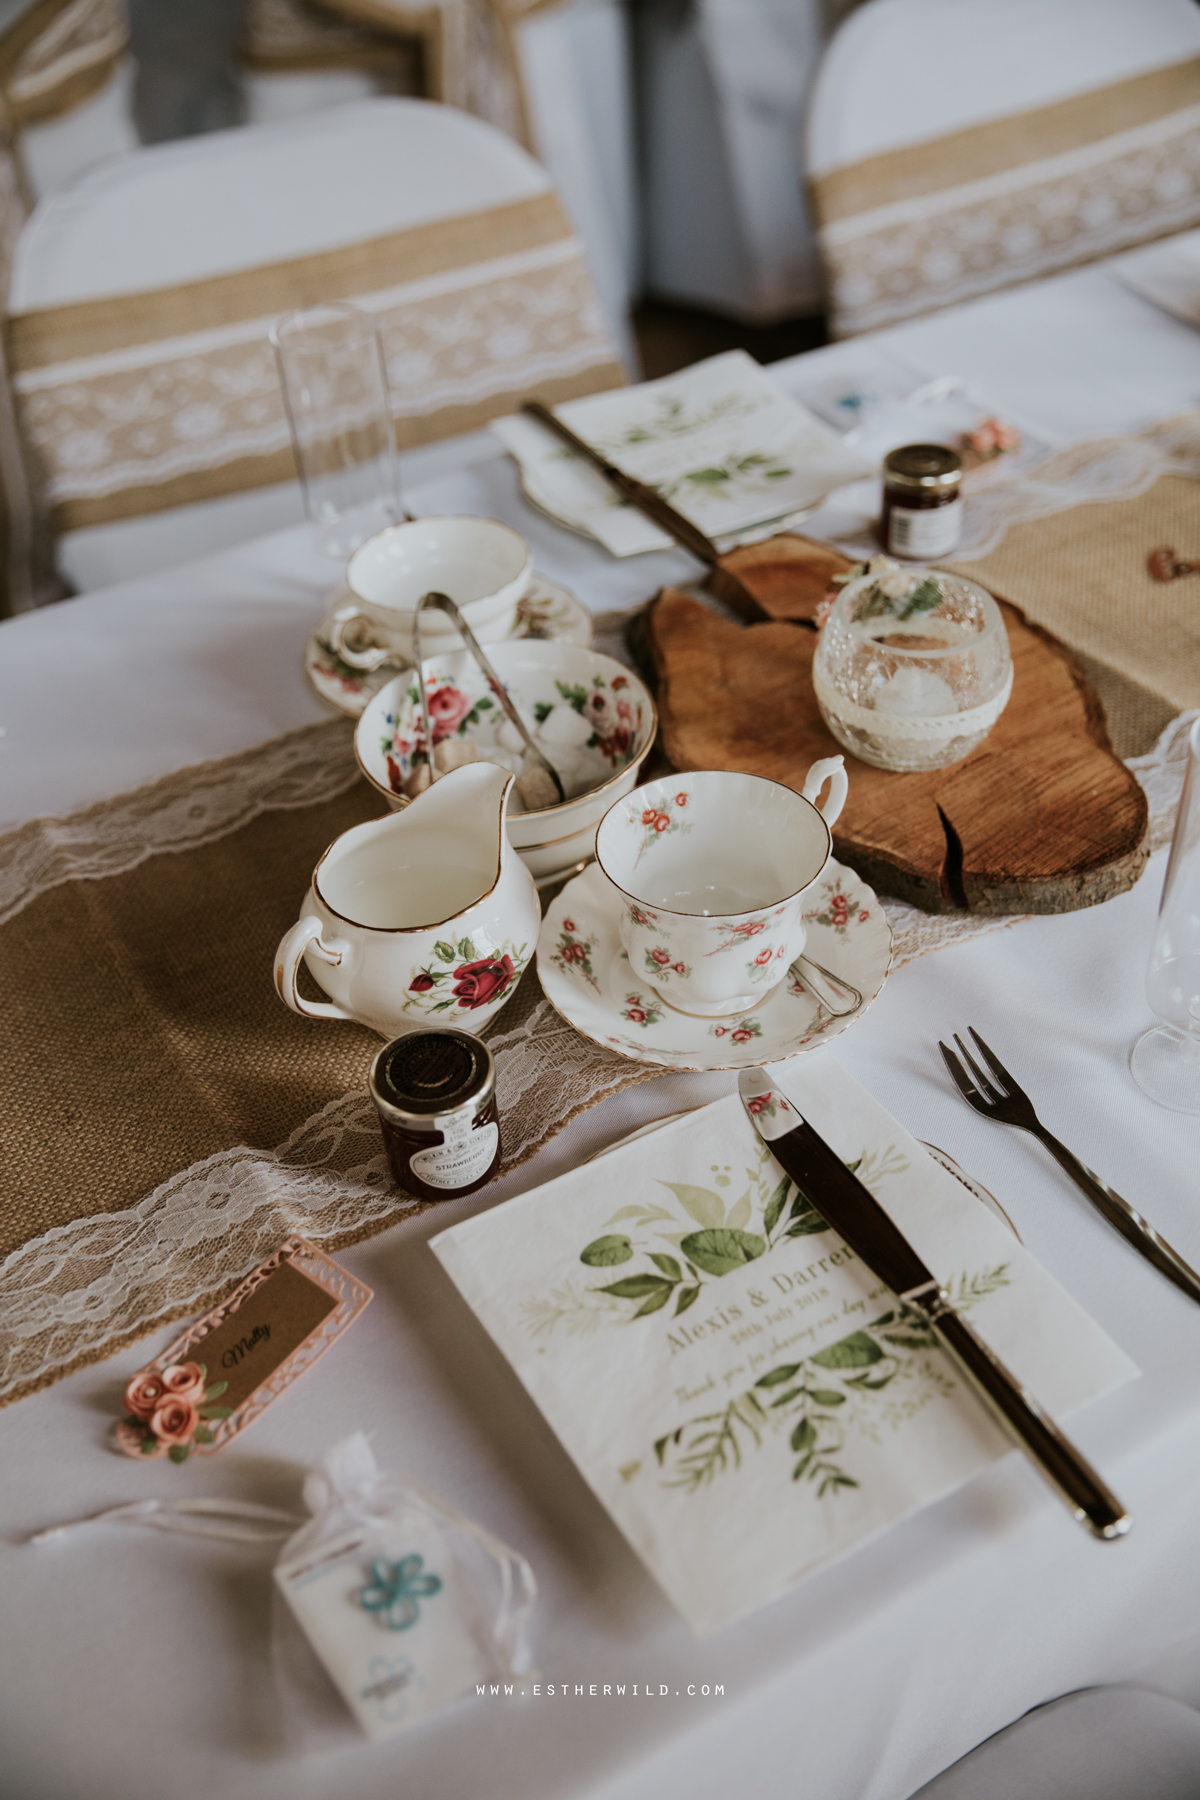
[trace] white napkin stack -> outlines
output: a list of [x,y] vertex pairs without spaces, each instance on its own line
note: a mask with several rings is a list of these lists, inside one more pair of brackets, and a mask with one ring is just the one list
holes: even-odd
[[[746,352],[732,350],[669,377],[567,403],[556,409],[563,421],[622,470],[656,488],[678,510],[719,543],[796,521],[833,489],[871,474],[872,466],[805,407],[787,396]],[[494,421],[491,428],[517,460],[527,497],[551,515],[594,538],[619,558],[669,546],[672,540],[613,491],[604,478],[533,419],[516,415]]]

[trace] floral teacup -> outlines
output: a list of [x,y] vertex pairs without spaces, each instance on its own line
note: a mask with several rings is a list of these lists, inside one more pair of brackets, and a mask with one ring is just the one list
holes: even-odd
[[[783,978],[805,945],[804,899],[826,867],[832,851],[831,827],[844,805],[848,784],[841,756],[814,763],[800,793],[759,776],[715,771],[676,775],[636,789],[608,809],[596,835],[597,862],[624,902],[619,933],[633,973],[680,1011],[703,1017],[725,1017],[758,1005]],[[826,780],[831,790],[823,807],[815,804]]]
[[[473,517],[430,516],[387,528],[365,541],[348,561],[346,582],[351,597],[334,611],[331,639],[335,652],[353,668],[370,671],[398,658],[404,665],[412,662],[414,620],[421,597],[432,589],[450,594],[481,643],[502,639],[513,624],[518,606],[530,583],[532,566],[529,546],[517,532],[497,521]],[[459,634],[445,614],[427,611],[420,622],[425,654],[463,645]],[[366,627],[374,641],[370,648],[358,648],[346,638]]]

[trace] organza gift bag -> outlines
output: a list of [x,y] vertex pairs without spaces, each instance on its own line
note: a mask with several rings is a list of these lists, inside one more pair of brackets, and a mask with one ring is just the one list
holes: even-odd
[[311,1751],[361,1741],[355,1721],[371,1740],[385,1739],[475,1693],[476,1689],[532,1673],[526,1634],[537,1587],[526,1560],[412,1480],[379,1471],[366,1436],[359,1431],[336,1446],[305,1477],[302,1496],[311,1516],[305,1524],[293,1513],[236,1499],[197,1496],[134,1501],[37,1532],[30,1542],[52,1544],[81,1528],[110,1523],[265,1546],[287,1538],[275,1564],[270,1645],[285,1738],[293,1748]]
[[385,1739],[474,1693],[479,1686],[530,1672],[526,1627],[537,1592],[531,1569],[523,1558],[414,1482],[379,1471],[366,1437],[359,1431],[330,1451],[304,1481],[303,1498],[313,1518],[283,1546],[275,1567],[272,1653],[286,1737],[308,1751],[345,1741],[354,1719],[371,1740]]

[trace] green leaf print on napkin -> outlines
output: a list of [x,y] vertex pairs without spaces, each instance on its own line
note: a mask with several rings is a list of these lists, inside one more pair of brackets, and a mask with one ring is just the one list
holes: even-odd
[[813,1355],[809,1360],[820,1367],[830,1369],[857,1369],[882,1360],[885,1353],[875,1341],[863,1331],[859,1331]]
[[[570,1329],[597,1329],[601,1323],[626,1324],[661,1311],[675,1293],[674,1318],[695,1304],[707,1279],[718,1280],[760,1258],[788,1240],[830,1230],[810,1199],[785,1176],[773,1185],[775,1167],[766,1144],[756,1139],[745,1174],[746,1188],[728,1207],[717,1188],[734,1186],[732,1169],[714,1170],[715,1187],[654,1179],[674,1197],[679,1212],[646,1201],[623,1205],[608,1218],[607,1225],[630,1223],[632,1234],[608,1232],[588,1242],[578,1257],[586,1268],[601,1269],[622,1265],[643,1254],[659,1273],[634,1275],[577,1294],[567,1282],[551,1300],[531,1299],[521,1306],[527,1330],[538,1336],[567,1321]],[[865,1150],[847,1166],[873,1191],[890,1176],[908,1169],[907,1159],[890,1145],[875,1151]],[[681,1232],[679,1211],[701,1229]],[[650,1247],[641,1235],[646,1233],[668,1248]],[[757,1214],[762,1222],[757,1232],[748,1229]]]
[[623,1235],[607,1235],[595,1239],[581,1252],[580,1261],[590,1267],[605,1267],[624,1263],[633,1257],[633,1249],[630,1239]]
[[[786,1432],[789,1451],[797,1458],[790,1476],[821,1498],[860,1485],[839,1460],[852,1430],[876,1439],[884,1425],[897,1430],[928,1401],[953,1389],[957,1381],[943,1366],[940,1341],[925,1313],[901,1302],[866,1325],[808,1357],[774,1367],[717,1411],[700,1414],[654,1441],[655,1458],[666,1485],[694,1494],[730,1469],[740,1468],[744,1455],[779,1432]],[[988,1270],[962,1274],[946,1284],[946,1290],[964,1311],[1009,1282],[1007,1263]],[[897,1397],[883,1396],[896,1383]]]
[[738,1229],[717,1228],[704,1230],[684,1237],[680,1246],[685,1256],[705,1272],[717,1277],[723,1276],[763,1255],[767,1247],[765,1239]]

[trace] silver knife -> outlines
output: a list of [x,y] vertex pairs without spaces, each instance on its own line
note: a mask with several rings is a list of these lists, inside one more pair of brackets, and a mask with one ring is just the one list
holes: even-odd
[[1035,1400],[953,1306],[943,1288],[878,1201],[759,1067],[739,1073],[739,1092],[752,1123],[778,1163],[860,1260],[904,1302],[922,1312],[991,1410],[1072,1511],[1099,1538],[1112,1541],[1128,1532],[1131,1521],[1123,1506]]
[[680,513],[653,488],[622,471],[578,435],[541,402],[529,401],[522,403],[522,411],[556,435],[581,457],[597,469],[617,492],[699,560],[711,566],[719,564],[720,553],[703,531]]

